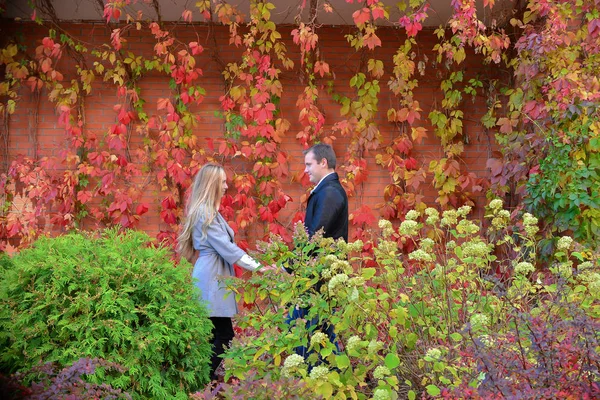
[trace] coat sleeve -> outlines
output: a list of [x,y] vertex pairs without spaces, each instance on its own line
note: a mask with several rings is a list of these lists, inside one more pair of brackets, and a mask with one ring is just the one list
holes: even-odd
[[232,242],[230,237],[224,228],[220,225],[216,219],[207,227],[207,240],[209,245],[229,264],[233,264],[247,254],[233,242]]
[[340,213],[344,204],[344,199],[338,191],[333,188],[326,187],[319,193],[317,198],[315,199],[317,203],[314,206],[314,212],[312,217],[306,227],[310,235],[312,235],[317,231],[322,228],[324,229],[325,233],[330,232],[334,229],[340,217]]

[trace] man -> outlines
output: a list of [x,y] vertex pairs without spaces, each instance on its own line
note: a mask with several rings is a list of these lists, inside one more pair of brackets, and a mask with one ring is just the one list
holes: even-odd
[[[324,230],[323,236],[335,239],[342,238],[346,241],[348,240],[348,202],[347,195],[340,183],[338,175],[335,171],[336,163],[336,156],[331,146],[324,144],[317,144],[305,151],[305,170],[311,182],[316,185],[308,199],[305,221],[305,225],[311,238],[320,229]],[[339,350],[333,326],[316,316],[306,322],[306,329],[314,327],[327,335],[329,339]],[[309,313],[309,308],[294,307],[291,311],[287,323],[300,318],[305,318]],[[295,349],[296,353],[306,358],[310,355],[306,346],[300,346]],[[319,283],[316,288],[318,292],[320,285]]]
[[330,237],[334,239],[343,238],[346,242],[348,238],[348,201],[346,193],[340,183],[338,175],[335,171],[336,163],[336,157],[332,147],[326,144],[317,144],[305,151],[305,170],[311,182],[316,185],[308,199],[305,221],[305,225],[311,237],[319,229],[324,228],[324,237]]

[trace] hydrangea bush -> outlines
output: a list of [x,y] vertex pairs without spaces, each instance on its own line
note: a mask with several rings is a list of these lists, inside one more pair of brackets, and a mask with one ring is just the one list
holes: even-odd
[[[434,208],[409,212],[397,228],[385,220],[379,221],[380,230],[373,241],[348,243],[325,238],[318,234],[309,239],[302,225],[297,225],[291,247],[276,236],[259,246],[265,263],[274,263],[294,273],[272,272],[243,281],[233,278],[227,281],[246,302],[246,312],[237,320],[242,332],[226,354],[227,376],[243,377],[250,373],[258,379],[267,375],[271,378],[296,378],[313,390],[314,395],[332,398],[414,399],[423,395],[453,397],[459,393],[474,397],[500,393],[509,395],[527,386],[532,393],[552,380],[553,390],[584,397],[598,395],[598,322],[600,303],[598,254],[581,248],[568,237],[557,239],[557,250],[550,264],[540,264],[536,251],[537,219],[525,213],[520,221],[513,221],[498,199],[489,204],[485,221],[469,220],[469,206],[440,213]],[[314,318],[334,325],[339,351],[319,329],[307,329],[305,322]],[[307,318],[285,323],[289,310],[296,306],[310,308]],[[297,346],[307,346],[310,355],[305,359],[293,353]],[[569,356],[557,356],[565,348],[569,349]],[[533,373],[546,367],[547,373]],[[506,259],[507,247],[513,256]]]

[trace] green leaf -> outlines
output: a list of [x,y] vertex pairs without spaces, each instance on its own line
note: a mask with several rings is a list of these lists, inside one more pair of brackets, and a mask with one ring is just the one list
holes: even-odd
[[462,335],[460,333],[456,332],[455,332],[450,335],[451,339],[457,342],[462,340]]
[[399,366],[400,364],[400,360],[397,354],[391,353],[389,353],[385,358],[384,362],[387,368],[391,369],[390,370],[395,368]]
[[363,268],[362,271],[361,276],[366,280],[370,279],[371,278],[375,275],[376,271],[376,269],[374,268]]
[[432,384],[426,387],[427,393],[432,396],[436,396],[440,395],[441,392],[440,389],[436,386]]
[[341,369],[345,369],[349,367],[350,365],[350,361],[347,355],[343,354],[342,354],[335,357],[337,367]]

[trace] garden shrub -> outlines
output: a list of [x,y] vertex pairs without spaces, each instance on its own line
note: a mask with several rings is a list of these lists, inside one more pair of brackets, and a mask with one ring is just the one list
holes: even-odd
[[[5,400],[30,399],[47,399],[64,398],[72,400],[95,399],[131,399],[130,395],[112,387],[106,384],[95,384],[83,381],[82,376],[92,374],[98,366],[107,369],[122,372],[122,368],[114,364],[108,363],[102,360],[82,358],[70,366],[60,369],[54,363],[48,363],[36,367],[24,374],[18,373],[3,381],[0,387]],[[26,387],[19,382],[26,379],[26,376],[35,376],[37,380]]]
[[[578,363],[570,366],[561,363],[574,358],[559,357],[546,375],[540,374],[538,388],[544,380],[555,379],[554,389],[590,397],[595,389],[589,385],[572,386],[579,372],[589,374],[588,383],[597,380],[598,330],[589,329],[582,321],[597,322],[600,315],[600,271],[597,254],[577,246],[570,237],[559,238],[550,265],[538,265],[536,234],[538,230],[536,218],[526,213],[521,221],[513,221],[499,199],[490,203],[486,221],[469,220],[469,206],[440,213],[434,208],[409,212],[398,228],[383,219],[373,241],[348,243],[324,238],[318,234],[309,239],[301,224],[296,227],[291,247],[276,235],[260,246],[262,261],[294,269],[294,275],[270,272],[242,281],[232,277],[228,282],[249,307],[237,320],[242,331],[226,354],[226,375],[241,379],[248,375],[295,378],[325,398],[362,398],[385,399],[448,396],[456,390],[471,390],[475,396],[489,394],[489,373],[481,366],[485,351],[474,343],[496,343],[498,354],[516,354],[515,343],[519,344],[529,363],[501,367],[511,373],[506,393],[519,389],[533,369],[544,367],[541,346],[546,342],[554,351],[570,349]],[[316,317],[334,324],[340,351],[319,331],[307,330],[303,319],[285,324],[286,313],[295,305],[311,308],[307,319]],[[305,360],[294,353],[294,347],[306,345],[313,353]],[[498,259],[497,249],[508,246],[513,250],[511,259]],[[563,324],[540,325],[562,320]]]
[[245,376],[243,380],[233,379],[229,382],[225,383],[224,382],[218,383],[214,386],[208,386],[203,392],[195,393],[190,396],[190,400],[214,400],[218,399],[231,400],[271,400],[275,399],[316,400],[323,398],[315,393],[305,383],[293,378],[281,378],[275,381],[271,380],[269,374],[260,379],[256,379],[256,374],[251,373]]
[[105,383],[129,393],[135,398],[187,398],[187,394],[201,388],[208,381],[210,349],[209,338],[212,327],[205,308],[198,300],[198,294],[192,283],[188,263],[174,267],[169,249],[152,246],[146,233],[131,231],[121,233],[112,229],[104,232],[98,237],[75,233],[55,238],[40,238],[31,249],[24,250],[12,259],[14,266],[6,271],[0,283],[0,363],[3,373],[24,372],[40,364],[52,362],[62,366],[69,365],[83,357],[103,359],[124,367],[124,373],[113,374],[100,367],[87,378],[90,382]]

